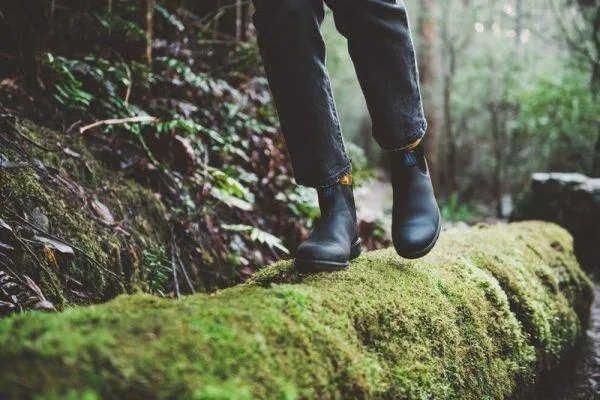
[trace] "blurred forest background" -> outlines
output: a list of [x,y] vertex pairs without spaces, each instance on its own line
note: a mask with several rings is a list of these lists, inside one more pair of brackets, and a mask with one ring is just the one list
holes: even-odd
[[[1,187],[0,245],[3,231],[35,230],[26,240],[0,248],[0,255],[11,247],[24,247],[18,256],[30,267],[29,273],[55,305],[103,300],[123,291],[141,290],[167,296],[214,289],[243,281],[259,267],[288,255],[306,235],[318,215],[313,192],[295,185],[259,56],[251,20],[252,5],[246,0],[0,0],[0,173],[18,183]],[[600,0],[422,0],[407,3],[418,56],[426,111],[430,125],[426,145],[445,220],[473,222],[484,219],[508,217],[512,204],[527,188],[532,171],[572,171],[600,177]],[[370,136],[370,122],[343,39],[328,13],[323,29],[328,46],[328,63],[344,131],[358,183],[377,189],[376,179],[385,180],[385,161]],[[70,240],[79,243],[77,263],[69,258],[57,273],[40,270],[35,243],[68,253]],[[369,249],[389,245],[378,218],[362,220],[361,233]],[[21,176],[11,174],[22,166],[26,164],[44,188],[15,201]],[[160,201],[160,208],[126,208],[134,192]],[[40,203],[50,184],[68,191],[64,201]],[[53,206],[77,204],[74,220],[61,220]],[[93,283],[84,266],[96,268],[102,263],[102,283]],[[166,221],[162,229],[139,219],[149,213]],[[94,237],[90,245],[72,229],[79,225]],[[117,181],[133,191],[113,188]],[[121,248],[117,258],[111,249]]]
[[[418,56],[426,114],[430,125],[428,135],[429,160],[437,189],[443,200],[445,219],[477,219],[488,216],[508,217],[512,202],[517,200],[528,185],[531,173],[535,171],[577,172],[600,177],[600,1],[541,0],[481,1],[476,0],[406,1],[407,5]],[[356,95],[359,91],[344,43],[329,20],[324,28],[330,45],[329,64],[343,125],[348,139],[366,150],[369,161],[375,166],[379,161],[380,152],[370,139],[370,126],[363,98]]]

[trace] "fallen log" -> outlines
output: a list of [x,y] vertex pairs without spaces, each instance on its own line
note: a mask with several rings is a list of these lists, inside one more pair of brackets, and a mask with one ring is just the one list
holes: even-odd
[[536,173],[532,175],[529,189],[521,197],[517,203],[511,219],[516,221],[533,219],[554,222],[565,228],[573,235],[575,243],[575,250],[582,267],[590,271],[600,270],[600,223],[600,178],[591,178],[578,173]]
[[436,249],[424,259],[413,261],[402,260],[389,249],[363,254],[346,271],[308,275],[297,274],[290,261],[279,262],[258,273],[249,283],[208,295],[196,295],[172,301],[144,295],[122,296],[102,305],[69,309],[59,314],[28,313],[0,320],[0,398],[42,397],[155,399],[334,398],[470,399],[525,398],[540,373],[555,366],[573,348],[586,322],[593,294],[590,283],[575,259],[571,235],[556,225],[538,222],[456,229],[444,232]]

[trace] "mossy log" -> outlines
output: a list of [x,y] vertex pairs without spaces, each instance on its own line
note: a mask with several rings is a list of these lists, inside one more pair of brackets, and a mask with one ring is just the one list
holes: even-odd
[[423,260],[403,261],[390,249],[363,254],[344,271],[301,276],[289,261],[280,262],[260,272],[248,283],[210,295],[196,295],[174,301],[144,295],[123,296],[103,305],[70,309],[60,314],[28,313],[0,321],[0,398],[104,398],[151,399],[186,398],[202,399],[297,398],[500,399],[525,397],[541,373],[557,364],[573,347],[584,328],[593,294],[590,283],[575,260],[571,235],[556,225],[538,222],[525,223],[456,229],[444,232],[436,249]]
[[575,250],[581,265],[585,269],[594,270],[599,267],[598,262],[600,258],[600,247],[597,242],[600,237],[600,187],[600,178],[591,178],[578,173],[536,173],[532,175],[529,189],[525,191],[517,202],[511,219],[516,221],[533,219],[554,222],[564,227],[573,235],[575,243]]

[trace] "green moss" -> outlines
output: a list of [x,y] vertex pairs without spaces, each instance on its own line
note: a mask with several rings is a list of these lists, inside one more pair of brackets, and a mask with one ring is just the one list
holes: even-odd
[[222,291],[213,296],[198,295],[171,302],[146,295],[122,296],[104,305],[68,310],[59,315],[27,314],[0,322],[0,392],[10,399],[39,394],[43,398],[59,397],[74,390],[91,398],[193,398],[198,399],[305,398],[502,399],[525,395],[540,372],[555,365],[581,334],[592,295],[590,283],[578,267],[569,234],[555,225],[531,222],[512,225],[453,230],[442,234],[439,245],[429,256],[417,261],[400,260],[390,249],[364,254],[345,271],[304,276],[295,272],[290,261],[280,262],[260,272],[247,284]]
[[[111,298],[120,293],[148,290],[140,265],[143,250],[158,248],[167,242],[166,212],[159,198],[136,183],[104,167],[93,155],[81,136],[62,135],[35,125],[27,121],[19,121],[16,128],[29,139],[19,143],[29,155],[25,158],[13,149],[3,149],[3,154],[14,162],[23,162],[29,165],[23,169],[0,169],[0,192],[10,194],[0,210],[0,217],[13,226],[28,227],[8,211],[28,219],[36,209],[48,219],[48,233],[69,243],[75,250],[74,256],[63,256],[50,246],[30,241],[26,231],[16,230],[21,240],[19,246],[22,250],[13,261],[17,272],[28,275],[38,282],[46,297],[60,307]],[[92,203],[95,199],[107,206],[117,223],[113,226],[104,222],[101,216],[94,211]],[[37,158],[45,167],[60,171],[59,175],[34,168]],[[82,158],[68,156],[62,151],[67,148]]]

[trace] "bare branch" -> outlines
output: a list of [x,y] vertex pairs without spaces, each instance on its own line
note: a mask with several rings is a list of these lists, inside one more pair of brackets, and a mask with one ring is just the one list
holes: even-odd
[[113,125],[129,123],[144,123],[142,122],[150,123],[154,123],[158,121],[157,117],[147,116],[137,116],[133,117],[118,119],[110,119],[98,121],[88,125],[84,126],[79,129],[79,133],[82,134],[86,131],[93,128],[104,125]]

